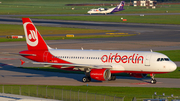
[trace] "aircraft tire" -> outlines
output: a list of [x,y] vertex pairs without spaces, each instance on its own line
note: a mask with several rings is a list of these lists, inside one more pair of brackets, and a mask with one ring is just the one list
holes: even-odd
[[154,79],[152,79],[151,82],[151,84],[156,84],[157,81]]
[[82,78],[82,82],[85,82],[83,83],[87,82],[87,77],[86,76]]
[[115,75],[111,75],[111,78],[110,76],[109,81],[113,81],[116,80],[116,76]]
[[82,78],[82,82],[86,83],[84,82],[90,82],[91,80],[91,78],[90,77],[86,77],[86,76]]
[[91,78],[89,77],[87,77],[88,82],[91,82]]
[[114,74],[112,77],[112,80],[116,80],[116,76]]

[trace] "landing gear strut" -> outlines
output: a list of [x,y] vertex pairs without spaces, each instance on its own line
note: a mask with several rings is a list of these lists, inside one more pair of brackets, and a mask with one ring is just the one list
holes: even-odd
[[109,81],[113,81],[116,80],[116,76],[115,75],[111,75],[110,79],[109,80]]
[[85,75],[82,79],[82,82],[86,83],[84,82],[90,82],[91,80],[90,74],[90,70],[88,68],[85,73],[86,77]]
[[150,84],[156,84],[157,81],[156,81],[154,77],[156,75],[154,74],[150,74],[150,75],[152,79],[150,82],[152,83]]

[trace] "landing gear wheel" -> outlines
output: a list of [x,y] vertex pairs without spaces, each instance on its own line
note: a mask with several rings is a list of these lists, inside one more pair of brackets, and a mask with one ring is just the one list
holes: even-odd
[[111,79],[114,80],[116,80],[116,76],[114,74]]
[[151,82],[151,84],[156,84],[157,81],[154,79],[152,79]]
[[82,82],[86,83],[84,82],[90,82],[91,80],[91,78],[90,77],[86,77],[86,76],[82,78]]
[[156,75],[154,74],[150,74],[150,75],[152,79],[150,82],[152,83],[150,84],[156,84],[157,81],[156,81],[154,77]]
[[111,81],[116,80],[116,76],[115,75],[111,75],[110,79],[108,80]]
[[87,82],[91,82],[91,78],[89,77],[87,77]]
[[84,83],[87,82],[87,77],[83,77],[82,80]]

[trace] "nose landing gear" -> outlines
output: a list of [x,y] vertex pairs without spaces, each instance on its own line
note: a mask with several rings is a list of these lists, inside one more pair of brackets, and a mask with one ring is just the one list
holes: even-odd
[[154,79],[155,74],[150,74],[150,75],[152,79],[150,82],[152,83],[150,84],[156,84],[156,82],[157,82],[155,78]]

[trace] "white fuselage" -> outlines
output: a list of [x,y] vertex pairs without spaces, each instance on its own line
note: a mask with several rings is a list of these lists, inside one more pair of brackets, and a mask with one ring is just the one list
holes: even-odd
[[[54,56],[56,56],[52,58],[57,58],[62,60],[67,61],[74,64],[79,64],[98,65],[110,65],[112,66],[111,71],[116,71],[128,73],[165,73],[174,71],[177,67],[175,63],[170,60],[166,55],[159,53],[155,52],[137,51],[115,51],[97,50],[77,50],[59,49],[49,49],[49,52]],[[162,60],[163,61],[158,61],[158,59]],[[55,60],[52,62],[56,62]]]
[[107,10],[96,9],[92,9],[87,12],[87,13],[92,14],[96,14],[100,13],[103,14],[107,14],[112,12],[112,10],[115,10],[113,9],[117,7],[112,7],[114,8],[111,8]]

